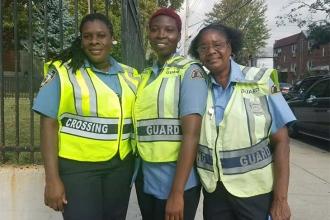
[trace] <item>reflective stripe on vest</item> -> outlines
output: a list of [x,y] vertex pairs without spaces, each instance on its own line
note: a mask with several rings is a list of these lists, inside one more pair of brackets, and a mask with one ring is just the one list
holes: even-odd
[[199,144],[199,146],[196,161],[197,167],[213,172],[214,169],[213,164],[213,160],[212,151],[214,151],[206,146]]
[[181,141],[182,135],[181,127],[180,124],[180,120],[176,119],[150,119],[148,120],[141,120],[137,122],[138,137],[138,141],[144,142],[163,141]]
[[232,151],[220,151],[220,157],[223,173],[224,174],[239,174],[244,173],[261,168],[266,166],[272,162],[272,155],[270,149],[268,145],[269,143],[268,139],[266,139],[255,145],[248,148],[241,149]]
[[77,71],[76,76],[71,75],[73,74],[68,74],[71,83],[73,84],[74,88],[75,104],[76,110],[79,115],[83,115],[83,99],[81,89],[81,87],[86,87],[89,93],[89,103],[88,103],[90,110],[90,115],[93,116],[97,116],[97,105],[96,100],[97,100],[96,96],[96,92],[89,76],[87,72],[84,68],[80,68],[80,73],[78,72]]
[[[98,118],[92,117],[88,117],[80,116],[66,113],[61,116],[60,120],[62,125],[60,132],[71,134],[76,136],[85,137],[92,139],[103,140],[114,140],[118,139],[118,125],[119,119]],[[129,138],[133,132],[133,127],[131,119],[124,119],[123,121],[124,125],[123,126],[122,139],[124,140]]]
[[251,99],[243,98],[247,117],[248,121],[248,130],[251,144],[252,143],[257,143],[257,139],[255,135],[255,131],[256,127],[255,122],[254,115],[261,115],[265,117],[266,117],[266,123],[264,127],[264,133],[267,134],[269,133],[269,129],[271,128],[271,118],[270,114],[264,114],[264,112],[269,112],[266,96],[259,97],[259,99],[256,103],[251,101]]
[[[223,174],[227,175],[232,174],[239,174],[244,173],[261,168],[266,166],[272,162],[272,155],[269,146],[268,147],[269,141],[266,139],[251,147],[237,150],[229,151],[219,151],[221,165]],[[208,170],[213,172],[213,162],[212,149],[202,145],[199,145],[197,160],[197,167]]]
[[[165,101],[165,89],[168,82],[169,78],[164,78],[162,81],[159,91],[158,100],[158,116],[161,118],[166,117],[165,114],[165,105],[164,107]],[[174,85],[174,91],[173,89],[174,94],[179,94],[174,96],[173,105],[173,115],[176,117],[180,116],[179,115],[178,107],[179,103],[179,98],[181,82],[181,77],[176,75]]]

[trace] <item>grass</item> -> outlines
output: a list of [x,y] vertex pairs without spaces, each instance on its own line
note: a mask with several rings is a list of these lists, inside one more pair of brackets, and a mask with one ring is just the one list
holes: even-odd
[[[0,136],[0,142],[4,142],[4,147],[18,147],[31,148],[31,134],[34,138],[33,148],[38,148],[40,144],[39,129],[39,124],[40,118],[37,114],[33,113],[34,118],[33,122],[34,128],[32,131],[30,127],[31,123],[31,106],[29,98],[20,98],[18,101],[18,111],[19,115],[18,120],[18,127],[16,121],[16,102],[15,98],[5,98],[4,101],[4,140],[2,140]],[[5,152],[4,156],[0,162],[1,163],[12,164],[10,163],[20,164],[24,164],[31,163],[30,157],[32,153],[28,152],[23,152],[19,153],[15,152]],[[41,157],[39,152],[35,152],[34,157],[35,163],[42,163]],[[17,129],[19,130],[17,135]]]

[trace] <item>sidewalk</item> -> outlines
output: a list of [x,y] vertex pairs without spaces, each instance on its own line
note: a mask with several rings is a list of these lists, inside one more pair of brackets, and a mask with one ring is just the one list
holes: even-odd
[[[330,153],[328,152],[296,140],[291,140],[291,162],[290,160],[291,171],[289,193],[289,202],[292,214],[292,220],[330,220]],[[61,214],[51,210],[43,204],[44,173],[42,166],[22,166],[18,167],[10,166],[0,166],[0,220],[62,220]],[[142,220],[139,210],[135,193],[135,189],[133,187],[127,215],[127,220]],[[202,197],[197,211],[196,220],[202,220]]]

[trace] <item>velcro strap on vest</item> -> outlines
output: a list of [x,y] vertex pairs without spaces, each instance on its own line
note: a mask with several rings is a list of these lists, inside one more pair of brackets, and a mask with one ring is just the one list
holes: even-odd
[[137,122],[137,126],[138,140],[142,142],[164,141],[181,141],[182,135],[181,125],[179,119],[148,119],[146,120],[140,120]]
[[272,162],[272,155],[271,151],[269,147],[269,142],[267,138],[257,144],[247,148],[237,150],[229,151],[220,151],[220,159],[223,171],[223,174],[236,174],[245,173],[254,170],[262,168],[266,166]]
[[[118,125],[119,119],[102,118],[92,117],[85,117],[66,113],[61,116],[60,120],[62,125],[60,132],[82,137],[93,139],[102,140],[117,140],[118,136]],[[130,123],[132,123],[131,121],[130,119]]]
[[131,137],[133,133],[133,126],[132,119],[124,119],[123,121],[124,125],[123,123],[122,139],[125,140],[131,138]]

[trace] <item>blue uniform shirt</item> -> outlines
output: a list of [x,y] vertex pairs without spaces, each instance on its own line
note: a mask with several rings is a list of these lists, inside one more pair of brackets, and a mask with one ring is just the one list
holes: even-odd
[[[201,78],[195,78],[191,77],[194,70],[203,71],[198,65],[193,64],[187,71],[183,79],[182,84],[180,95],[180,103],[179,108],[181,117],[191,114],[198,114],[203,116],[206,107],[207,93],[207,84],[205,79]],[[150,194],[159,199],[167,199],[170,192],[175,174],[176,168],[176,162],[166,163],[149,163],[142,160],[142,168],[144,179],[144,193]],[[199,185],[199,179],[196,171],[194,167],[190,174],[185,186],[185,190],[189,189],[198,185]],[[155,64],[153,67],[153,72],[148,83],[152,82],[158,76],[159,72],[159,67]]]
[[[231,65],[230,76],[229,81],[226,88],[224,88],[215,81],[213,77],[211,77],[212,88],[213,94],[215,114],[216,124],[219,125],[222,120],[225,109],[230,99],[234,89],[235,82],[239,82],[243,80],[244,76],[238,64],[231,60]],[[286,124],[292,121],[296,120],[296,119],[287,103],[286,102],[281,93],[276,93],[268,96],[268,102],[273,121],[272,122],[271,132],[274,133],[280,128]],[[270,79],[270,84],[274,84],[273,83]]]
[[[58,74],[55,74],[53,79],[40,88],[40,90],[37,95],[34,101],[33,110],[50,118],[57,119],[58,110],[59,106],[60,98],[60,80]],[[95,74],[108,86],[116,93],[121,97],[121,88],[117,74],[123,70],[119,63],[113,58],[109,56],[110,63],[111,67],[107,73],[97,69],[93,66],[86,60],[84,64],[85,67],[91,67]],[[50,69],[49,71],[54,71],[54,69]]]

